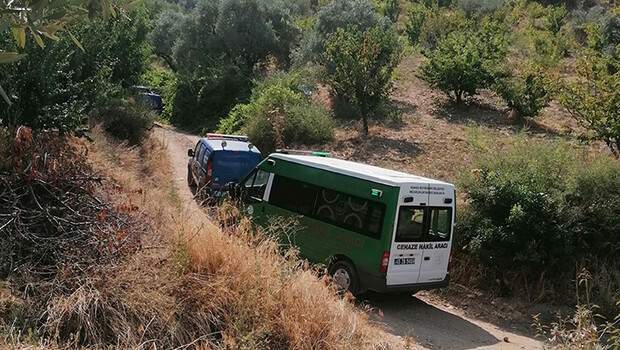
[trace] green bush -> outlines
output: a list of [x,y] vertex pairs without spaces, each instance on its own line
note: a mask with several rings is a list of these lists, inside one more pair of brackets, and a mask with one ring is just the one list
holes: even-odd
[[538,116],[542,109],[546,107],[550,100],[549,88],[550,84],[544,72],[540,69],[535,68],[525,69],[522,68],[514,73],[509,73],[505,76],[497,78],[493,86],[494,91],[505,100],[509,108],[516,113],[517,120],[522,124],[525,118],[533,118]]
[[268,153],[278,148],[296,144],[310,144],[324,142],[332,137],[334,125],[333,120],[325,109],[311,102],[305,94],[288,86],[285,79],[280,79],[264,85],[260,85],[254,90],[249,103],[236,105],[226,118],[222,119],[218,128],[218,132],[229,133],[246,133],[252,142],[263,152]]
[[506,47],[503,37],[504,33],[490,25],[484,27],[479,31],[455,31],[448,34],[446,38],[440,41],[436,49],[427,54],[427,59],[421,68],[421,77],[434,87],[439,89],[455,99],[456,103],[461,103],[465,97],[475,95],[478,89],[489,87],[493,82],[496,70],[504,58]]
[[472,17],[489,14],[497,10],[503,6],[506,0],[458,0],[458,6],[468,17]]
[[346,29],[340,28],[328,38],[322,61],[326,69],[325,80],[337,96],[346,100],[357,108],[362,121],[364,134],[368,134],[368,118],[376,113],[379,106],[386,101],[392,86],[393,71],[400,61],[402,49],[395,32],[391,29],[376,27],[362,32],[355,27]]
[[[10,64],[3,64],[0,70],[0,84],[12,101],[12,105],[7,109],[4,100],[0,98],[0,125],[25,125],[37,129],[47,129],[56,128],[62,131],[71,130],[84,122],[83,114],[89,112],[99,101],[119,95],[123,89],[139,82],[140,76],[144,70],[149,51],[146,42],[146,26],[145,19],[138,12],[130,18],[124,15],[106,20],[94,20],[77,23],[70,29],[82,44],[83,51],[66,35],[57,41],[47,41],[44,49],[31,42],[23,50],[25,58]],[[11,36],[3,32],[0,36],[0,47],[11,50],[15,45]]]
[[409,8],[407,14],[407,19],[405,31],[406,32],[410,42],[414,45],[418,45],[422,29],[428,15],[431,10],[424,5],[420,3],[413,3]]
[[577,79],[566,79],[561,83],[559,97],[560,102],[577,122],[587,129],[587,133],[583,135],[587,139],[602,140],[616,157],[620,159],[620,62],[608,57],[602,56],[597,53],[591,53],[581,58],[577,68]]
[[159,66],[155,64],[151,64],[142,76],[141,80],[146,85],[157,88],[160,93],[164,104],[164,108],[160,118],[166,120],[171,120],[173,104],[177,87],[177,79],[175,73],[167,69]]
[[558,6],[550,6],[547,8],[546,21],[546,29],[554,35],[557,35],[565,24],[568,15],[568,11],[566,10],[565,6],[562,5]]
[[427,13],[419,35],[419,43],[424,49],[431,50],[436,49],[440,42],[444,40],[450,33],[467,31],[477,26],[477,23],[474,23],[466,18],[463,12],[459,11],[444,11],[434,7],[426,7],[430,10]]
[[516,284],[539,281],[545,276],[550,288],[555,286],[560,294],[570,298],[562,288],[570,287],[570,280],[574,278],[578,266],[592,267],[594,263],[613,262],[620,252],[620,205],[618,194],[620,190],[620,164],[613,159],[601,157],[590,162],[585,154],[567,144],[559,142],[534,142],[521,139],[502,152],[485,147],[480,150],[475,164],[476,170],[459,181],[469,199],[467,208],[462,211],[461,220],[458,224],[459,238],[456,242],[457,248],[471,254],[490,271],[489,279],[510,280],[511,276],[521,276]]
[[146,108],[140,103],[130,100],[111,100],[101,106],[95,109],[92,114],[93,118],[96,123],[101,123],[105,131],[112,136],[120,140],[127,141],[133,145],[139,144],[153,125],[155,117],[154,112]]
[[399,0],[372,0],[375,7],[378,12],[394,23],[396,22],[400,13],[400,7]]

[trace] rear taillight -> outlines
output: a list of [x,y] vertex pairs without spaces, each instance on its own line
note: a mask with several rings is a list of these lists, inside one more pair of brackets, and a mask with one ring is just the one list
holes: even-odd
[[389,262],[389,258],[390,254],[389,251],[385,251],[383,254],[381,259],[380,270],[382,273],[386,273],[388,269]]
[[207,178],[211,178],[212,176],[213,167],[212,162],[210,159],[207,163]]

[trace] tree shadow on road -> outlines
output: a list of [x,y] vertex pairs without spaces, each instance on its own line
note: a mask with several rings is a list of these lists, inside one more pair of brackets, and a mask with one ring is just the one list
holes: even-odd
[[385,295],[369,294],[364,296],[362,303],[374,309],[371,313],[373,319],[385,324],[390,332],[396,335],[404,337],[413,337],[419,345],[429,349],[470,349],[497,344],[501,341],[479,326],[459,316],[440,309],[417,298],[406,294],[400,295]]

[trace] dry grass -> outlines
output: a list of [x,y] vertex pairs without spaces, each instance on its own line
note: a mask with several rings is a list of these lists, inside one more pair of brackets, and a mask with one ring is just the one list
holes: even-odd
[[181,203],[173,185],[170,166],[164,146],[154,138],[149,138],[142,146],[132,148],[108,141],[102,132],[96,129],[89,156],[96,170],[115,181],[105,183],[99,190],[101,196],[119,207],[127,208],[132,216],[149,224],[148,232],[143,236],[141,249],[101,275],[89,276],[81,286],[51,300],[46,310],[40,310],[43,321],[33,337],[8,328],[0,329],[0,341],[13,347],[34,346],[148,348],[244,349],[367,349],[388,348],[383,331],[371,324],[365,313],[357,309],[350,301],[342,299],[330,285],[299,262],[294,251],[282,253],[280,247],[266,234],[254,231],[246,220],[223,234],[201,211],[187,210]]

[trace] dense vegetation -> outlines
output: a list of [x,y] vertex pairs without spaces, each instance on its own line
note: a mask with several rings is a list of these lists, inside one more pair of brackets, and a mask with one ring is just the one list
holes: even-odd
[[605,311],[612,315],[620,288],[618,281],[620,267],[616,258],[620,252],[620,163],[605,156],[589,159],[583,151],[561,142],[544,142],[534,143],[519,139],[505,151],[499,151],[478,135],[475,139],[480,151],[474,166],[476,170],[461,179],[461,188],[468,193],[469,203],[459,218],[459,233],[456,246],[479,261],[489,272],[484,278],[484,283],[495,285],[506,293],[521,293],[531,300],[570,297],[563,292],[571,289],[576,267],[588,269],[602,280],[592,299]]

